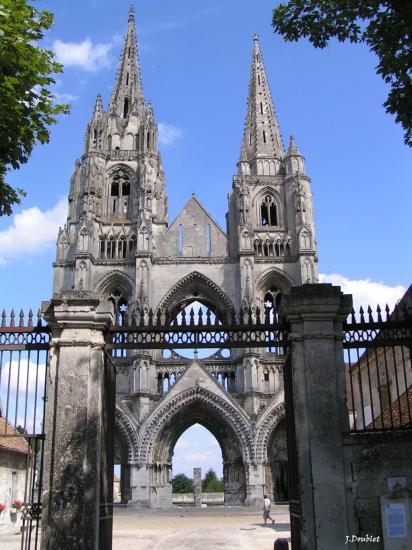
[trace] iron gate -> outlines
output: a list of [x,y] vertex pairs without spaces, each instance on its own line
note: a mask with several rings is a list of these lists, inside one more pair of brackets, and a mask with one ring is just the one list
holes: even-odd
[[43,326],[39,313],[35,321],[31,310],[25,320],[22,310],[17,319],[13,310],[8,317],[3,310],[0,329],[0,463],[5,469],[5,476],[8,480],[8,487],[0,487],[0,501],[5,507],[2,513],[3,522],[21,531],[21,550],[38,549],[40,541],[40,523],[42,507],[41,501],[43,478],[43,465],[44,419],[46,403],[46,386],[50,332],[49,327]]
[[291,356],[289,354],[286,360],[284,368],[284,388],[285,400],[286,422],[288,465],[289,493],[290,526],[291,534],[291,543],[293,549],[300,549],[301,545],[301,514],[300,493],[296,438],[296,430],[294,410],[294,402],[293,379]]

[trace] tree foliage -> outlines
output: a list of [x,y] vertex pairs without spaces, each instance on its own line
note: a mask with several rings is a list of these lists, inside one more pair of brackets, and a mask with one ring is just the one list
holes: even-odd
[[412,0],[292,0],[280,4],[274,9],[272,23],[275,31],[282,35],[285,40],[292,41],[305,37],[317,48],[324,48],[331,38],[336,38],[341,42],[348,40],[353,43],[363,42],[378,56],[377,72],[391,88],[384,105],[387,112],[395,115],[396,122],[401,124],[404,130],[404,142],[412,147]]
[[223,481],[219,480],[216,473],[213,469],[209,469],[206,473],[204,478],[202,482],[202,491],[207,493],[224,492],[224,486]]
[[6,182],[6,172],[11,168],[18,169],[22,163],[26,163],[36,143],[47,143],[49,139],[49,126],[56,122],[56,115],[69,112],[69,106],[65,104],[55,104],[55,98],[49,88],[55,82],[51,74],[62,72],[62,66],[55,61],[53,52],[35,45],[44,38],[44,32],[52,26],[53,16],[49,11],[39,11],[29,4],[28,0],[0,0],[0,215],[11,215],[13,205],[19,204],[25,194],[22,189],[15,189]]
[[178,474],[172,478],[172,493],[191,493],[194,491],[193,480],[189,478],[184,474]]

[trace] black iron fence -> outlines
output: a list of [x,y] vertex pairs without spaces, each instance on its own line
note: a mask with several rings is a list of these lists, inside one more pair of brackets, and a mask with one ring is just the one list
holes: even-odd
[[21,549],[38,549],[40,542],[39,534],[41,511],[41,498],[43,475],[43,464],[44,418],[46,402],[46,386],[50,333],[49,328],[43,325],[39,313],[36,320],[30,310],[26,320],[22,310],[18,316],[12,311],[9,317],[3,310],[1,318],[0,335],[0,461],[3,465],[3,473],[7,478],[0,491],[0,501],[6,508],[3,512],[7,517],[6,521],[20,525],[22,534]]
[[406,304],[400,303],[391,314],[387,305],[383,311],[379,306],[374,312],[369,306],[366,311],[361,307],[357,316],[353,310],[344,326],[344,336],[343,343],[346,367],[346,378],[350,427],[352,432],[403,429],[412,429],[412,372],[411,359],[412,337],[412,317]]
[[135,315],[122,314],[117,317],[116,323],[106,331],[106,349],[110,351],[114,357],[126,357],[128,349],[165,349],[246,348],[268,348],[273,353],[285,356],[288,345],[287,336],[287,327],[285,323],[278,322],[270,308],[262,312],[257,308],[228,313],[228,318],[222,323],[209,308],[200,308],[197,312],[192,309],[188,312],[184,310],[174,317],[168,312],[158,312],[154,314],[152,310],[139,312]]

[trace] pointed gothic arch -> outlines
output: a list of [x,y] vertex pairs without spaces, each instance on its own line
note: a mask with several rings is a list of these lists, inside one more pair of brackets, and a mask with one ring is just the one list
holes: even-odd
[[135,423],[130,419],[118,399],[116,402],[115,421],[115,426],[127,447],[127,456],[129,463],[133,463],[137,460],[138,438],[138,434],[135,428]]
[[166,294],[160,302],[158,307],[162,310],[168,310],[172,315],[177,312],[181,306],[192,301],[200,301],[212,309],[219,319],[225,319],[235,310],[231,301],[221,288],[205,275],[196,271],[194,271],[178,281]]
[[112,291],[117,289],[126,297],[130,300],[133,296],[134,282],[130,276],[119,270],[113,270],[113,271],[101,277],[95,285],[93,291],[99,294],[103,300],[108,300]]
[[265,410],[262,416],[258,421],[256,429],[257,430],[255,448],[256,460],[262,462],[267,462],[268,459],[267,454],[269,438],[274,431],[276,431],[278,425],[285,417],[285,406],[283,400],[279,403],[279,399],[276,399],[277,404]]
[[[256,194],[252,201],[252,205],[256,210],[256,220],[258,221],[258,225],[266,227],[282,227],[284,224],[284,200],[280,193],[274,189],[267,187],[265,187]],[[264,224],[263,218],[267,218]]]
[[[195,387],[178,394],[156,410],[145,423],[144,430],[144,436],[138,445],[138,463],[144,464],[170,460],[174,445],[182,433],[189,427],[197,422],[205,426],[215,436],[222,448],[223,456],[230,455],[227,445],[227,441],[234,441],[238,444],[242,459],[245,465],[254,464],[253,437],[253,432],[250,422],[244,414],[234,405],[208,390],[195,384]],[[231,435],[230,439],[225,442],[222,429]]]

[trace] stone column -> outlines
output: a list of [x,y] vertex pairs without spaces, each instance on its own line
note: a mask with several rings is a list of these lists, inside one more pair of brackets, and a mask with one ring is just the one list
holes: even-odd
[[346,405],[345,372],[342,344],[342,324],[351,309],[352,301],[351,296],[342,294],[340,288],[327,284],[313,284],[292,288],[289,295],[283,296],[280,311],[281,316],[290,323],[291,360],[290,373],[293,398],[293,411],[286,410],[289,423],[294,413],[294,438],[296,442],[296,457],[289,456],[290,464],[296,463],[292,476],[298,476],[301,521],[300,525],[301,549],[329,550],[333,548],[342,548],[353,524],[345,493],[345,470],[343,448],[343,436],[349,429]]
[[121,464],[121,500],[122,504],[127,504],[130,499],[131,501],[131,468],[129,464]]
[[193,473],[194,471],[194,505],[197,506],[201,506],[202,502],[202,487],[201,472],[201,468],[194,468]]
[[111,502],[113,471],[113,443],[115,400],[115,380],[110,361],[105,361],[103,330],[114,320],[112,303],[100,301],[97,295],[84,291],[67,291],[43,305],[44,318],[52,329],[49,376],[47,382],[47,401],[45,423],[45,446],[42,539],[41,550],[85,550],[111,550],[111,507],[105,504]]

